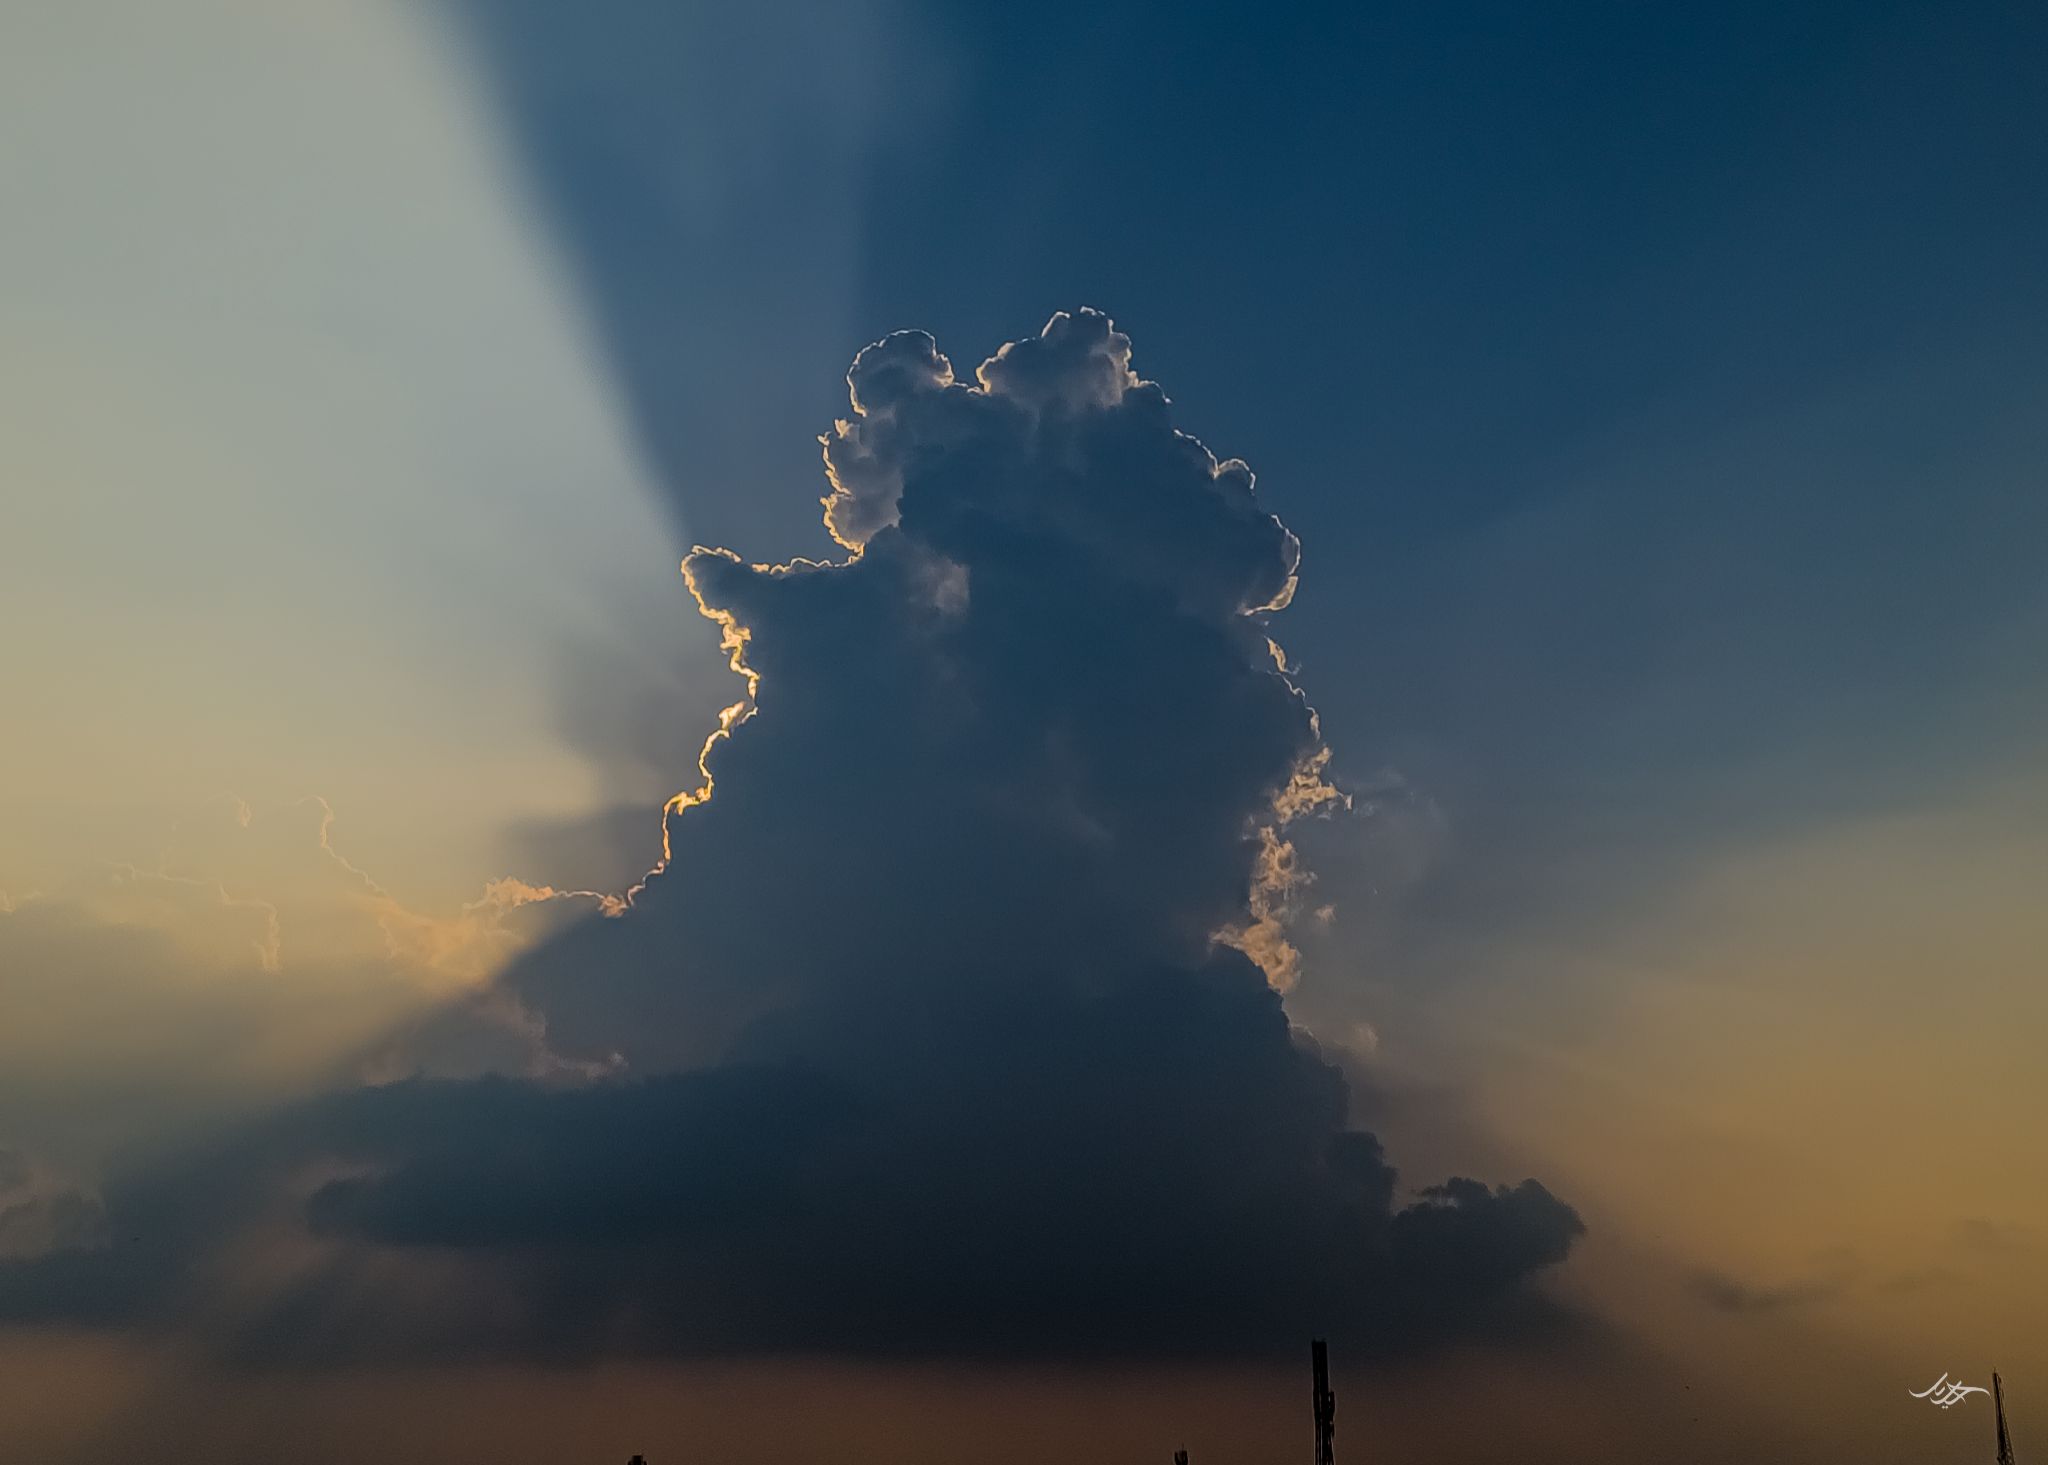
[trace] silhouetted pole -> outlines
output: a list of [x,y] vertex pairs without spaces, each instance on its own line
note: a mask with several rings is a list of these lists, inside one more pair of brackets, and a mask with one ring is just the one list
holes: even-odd
[[1312,1341],[1313,1387],[1313,1409],[1315,1429],[1315,1465],[1334,1465],[1334,1418],[1336,1403],[1334,1395],[1329,1386],[1326,1342],[1316,1338]]
[[1997,1465],[2016,1465],[2016,1458],[2013,1450],[2003,1406],[2002,1385],[1998,1374],[1994,1371],[1993,1376],[1998,1448]]

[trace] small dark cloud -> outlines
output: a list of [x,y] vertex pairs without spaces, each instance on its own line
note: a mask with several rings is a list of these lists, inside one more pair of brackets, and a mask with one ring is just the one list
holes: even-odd
[[1704,1270],[1692,1276],[1689,1287],[1696,1298],[1721,1311],[1737,1314],[1766,1314],[1829,1302],[1843,1295],[1850,1282],[1845,1275],[1814,1276],[1777,1284],[1759,1285],[1744,1282],[1718,1271]]
[[1951,1268],[1939,1266],[1930,1266],[1895,1273],[1877,1284],[1876,1290],[1887,1294],[1900,1295],[1917,1293],[1936,1289],[1953,1288],[1965,1281],[1963,1274]]
[[756,1351],[1055,1356],[1246,1352],[1294,1348],[1307,1331],[1389,1351],[1532,1315],[1531,1277],[1565,1257],[1582,1223],[1541,1185],[1452,1179],[1406,1204],[1376,1138],[1354,1128],[1344,1076],[1288,1019],[1279,990],[1294,973],[1287,931],[1306,872],[1287,831],[1341,807],[1315,715],[1268,642],[1268,618],[1291,594],[1300,546],[1256,498],[1251,472],[1174,429],[1164,393],[1132,372],[1129,339],[1085,310],[1003,350],[966,382],[924,334],[895,335],[861,353],[850,376],[855,412],[825,437],[828,520],[849,558],[769,567],[700,549],[685,570],[749,689],[703,757],[705,788],[668,812],[668,858],[620,915],[575,924],[512,965],[491,997],[544,1037],[560,1073],[610,1073],[605,1082],[413,1081],[345,1094],[279,1116],[209,1160],[130,1187],[127,1211],[168,1258],[292,1180],[298,1219],[331,1246],[335,1268],[302,1284],[259,1331],[336,1352],[391,1352],[402,1325],[359,1302],[362,1255],[438,1260],[471,1285],[438,1290],[452,1317],[434,1346],[542,1353]]
[[1968,1255],[2008,1256],[2035,1251],[2040,1245],[2038,1234],[2026,1226],[1996,1221],[1982,1216],[1960,1219],[1951,1229],[1951,1242]]

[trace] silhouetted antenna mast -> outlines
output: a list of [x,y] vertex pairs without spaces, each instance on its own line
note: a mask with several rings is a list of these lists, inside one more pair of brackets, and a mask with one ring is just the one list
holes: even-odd
[[1329,1385],[1326,1341],[1316,1338],[1312,1341],[1313,1387],[1313,1410],[1315,1430],[1315,1465],[1334,1465],[1334,1420],[1336,1401]]
[[1997,1465],[2016,1465],[2016,1458],[2013,1449],[2003,1406],[2002,1385],[1998,1374],[1993,1372],[1993,1388],[1996,1417],[1998,1450]]

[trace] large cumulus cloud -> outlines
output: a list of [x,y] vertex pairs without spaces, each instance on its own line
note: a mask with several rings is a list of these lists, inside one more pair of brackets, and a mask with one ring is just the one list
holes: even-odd
[[[1087,1353],[1239,1350],[1291,1345],[1309,1328],[1387,1347],[1499,1316],[1580,1231],[1577,1215],[1532,1180],[1508,1188],[1455,1179],[1404,1206],[1376,1139],[1352,1127],[1343,1077],[1287,1019],[1280,991],[1295,975],[1285,924],[1305,880],[1285,826],[1341,806],[1312,710],[1285,673],[1265,623],[1292,595],[1299,545],[1256,498],[1251,473],[1174,429],[1164,393],[1132,372],[1129,339],[1086,310],[1001,350],[966,383],[925,334],[897,334],[862,351],[849,376],[854,413],[824,437],[826,523],[846,558],[767,567],[700,549],[683,566],[705,614],[718,622],[745,691],[705,750],[701,781],[666,812],[666,859],[620,914],[584,921],[511,965],[493,999],[544,1031],[555,1072],[612,1075],[581,1087],[419,1080],[339,1097],[274,1124],[256,1148],[279,1173],[315,1153],[343,1169],[303,1189],[302,1221],[340,1255],[433,1256],[481,1278],[474,1307],[454,1306],[447,1336],[506,1347]],[[140,1211],[178,1213],[175,1179],[136,1190]]]

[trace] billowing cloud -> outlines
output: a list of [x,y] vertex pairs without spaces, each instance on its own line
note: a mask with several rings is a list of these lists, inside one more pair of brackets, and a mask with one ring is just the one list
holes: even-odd
[[698,549],[683,568],[745,688],[704,750],[700,783],[669,806],[663,865],[609,914],[582,921],[511,962],[492,999],[534,1022],[566,1082],[412,1080],[339,1096],[281,1117],[207,1165],[136,1182],[129,1209],[213,1232],[257,1172],[291,1180],[325,1259],[302,1275],[286,1314],[358,1297],[317,1332],[325,1347],[392,1347],[398,1324],[358,1303],[367,1257],[412,1270],[428,1259],[473,1283],[400,1298],[411,1342],[525,1350],[1162,1353],[1295,1347],[1308,1329],[1387,1348],[1465,1328],[1528,1302],[1527,1279],[1564,1257],[1581,1223],[1540,1185],[1449,1180],[1405,1205],[1376,1138],[1353,1127],[1345,1080],[1282,1008],[1300,961],[1286,934],[1310,881],[1285,827],[1342,808],[1315,717],[1267,632],[1294,587],[1298,542],[1258,501],[1251,472],[1174,429],[1164,393],[1132,372],[1129,339],[1086,310],[1005,348],[964,382],[925,334],[900,333],[862,351],[849,376],[854,413],[825,436],[826,520],[846,559],[770,566]]

